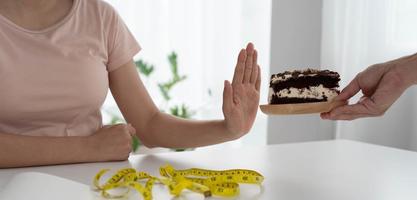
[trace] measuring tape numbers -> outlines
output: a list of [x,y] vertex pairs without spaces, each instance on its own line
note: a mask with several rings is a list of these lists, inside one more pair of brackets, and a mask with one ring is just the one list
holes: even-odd
[[[159,170],[161,177],[156,177],[144,172],[138,171],[132,168],[126,168],[118,171],[103,184],[100,184],[100,180],[103,175],[111,170],[109,169],[104,169],[99,171],[95,176],[93,180],[93,189],[101,194],[102,197],[110,199],[126,198],[131,190],[132,189],[136,190],[146,200],[152,200],[152,189],[154,184],[157,183],[167,186],[170,193],[175,196],[179,196],[185,189],[204,195],[206,197],[214,196],[231,197],[235,196],[239,194],[239,184],[250,184],[261,185],[264,179],[262,175],[256,171],[244,169],[216,170],[211,170],[196,168],[181,170],[176,170],[171,165],[161,166]],[[110,193],[109,191],[117,189],[118,190],[117,194]]]

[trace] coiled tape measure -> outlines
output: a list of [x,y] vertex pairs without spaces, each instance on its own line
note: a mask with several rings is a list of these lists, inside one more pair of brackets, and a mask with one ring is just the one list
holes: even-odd
[[[215,196],[232,197],[239,194],[239,183],[250,184],[255,184],[260,186],[264,179],[262,175],[256,171],[244,169],[239,169],[223,170],[219,171],[194,168],[182,170],[175,170],[171,165],[160,167],[160,172],[161,178],[152,176],[145,172],[136,171],[135,169],[131,168],[122,169],[118,171],[102,185],[100,185],[100,178],[111,169],[104,169],[99,171],[94,177],[93,182],[94,190],[101,193],[101,196],[109,199],[124,198],[128,196],[131,189],[133,189],[143,196],[143,199],[148,200],[152,200],[152,188],[155,183],[160,183],[166,185],[173,196],[179,196],[184,189],[199,193],[207,197],[215,195]],[[109,191],[115,189],[126,189],[118,195],[108,193]]]

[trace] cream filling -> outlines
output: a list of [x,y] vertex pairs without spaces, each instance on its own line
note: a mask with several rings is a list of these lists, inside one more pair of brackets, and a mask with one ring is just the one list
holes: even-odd
[[268,102],[270,103],[272,99],[272,95],[276,94],[275,95],[281,98],[286,98],[284,97],[291,98],[311,98],[323,100],[326,96],[327,97],[327,101],[329,101],[336,97],[338,94],[336,91],[328,88],[326,88],[322,85],[311,87],[309,89],[305,88],[300,89],[298,88],[293,88],[285,89],[281,90],[276,93],[274,92],[272,88],[269,88]]
[[[284,77],[275,75],[271,78],[271,82],[273,83],[275,83],[279,82],[284,81],[292,77],[294,75],[290,74],[286,74],[283,76]],[[310,74],[306,75],[302,74],[299,74],[298,77],[308,76],[313,77],[313,76],[317,76],[317,74]]]

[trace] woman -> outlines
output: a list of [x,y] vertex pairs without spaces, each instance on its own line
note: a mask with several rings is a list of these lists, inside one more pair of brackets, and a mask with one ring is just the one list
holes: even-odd
[[[145,146],[179,148],[204,146],[237,139],[247,133],[252,127],[257,111],[259,101],[260,69],[257,63],[257,52],[251,43],[239,55],[232,83],[225,81],[224,85],[223,106],[224,119],[213,121],[193,121],[176,118],[160,112],[151,99],[138,76],[132,57],[139,52],[140,47],[114,9],[106,3],[99,0],[0,0],[0,167],[18,167],[40,165],[121,160],[127,159],[131,149],[131,140],[133,135],[137,135]],[[109,87],[123,115],[128,123],[112,126],[102,126],[101,121],[100,108],[105,99]]]

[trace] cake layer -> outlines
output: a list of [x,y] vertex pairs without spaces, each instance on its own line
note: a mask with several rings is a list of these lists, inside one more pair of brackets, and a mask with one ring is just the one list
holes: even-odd
[[339,91],[336,89],[327,88],[322,85],[315,86],[304,88],[299,88],[291,87],[287,89],[283,89],[275,92],[271,87],[269,93],[268,102],[271,104],[279,104],[284,102],[291,103],[297,103],[318,102],[327,101],[331,100],[339,94]]
[[318,75],[312,76],[302,76],[287,78],[279,81],[275,81],[271,80],[270,87],[276,92],[280,90],[291,88],[304,88],[317,86],[322,85],[327,88],[335,88],[339,87],[340,76],[329,76],[317,74]]
[[271,83],[273,84],[277,84],[280,82],[282,82],[292,78],[295,79],[296,79],[300,77],[306,77],[323,76],[334,77],[340,80],[340,78],[339,73],[328,70],[321,70],[311,69],[307,69],[305,70],[285,71],[285,72],[272,75],[271,78]]
[[278,104],[289,104],[306,103],[311,103],[322,102],[326,102],[326,100],[322,99],[304,98],[290,98],[287,97],[283,98],[273,98],[270,103],[271,105]]

